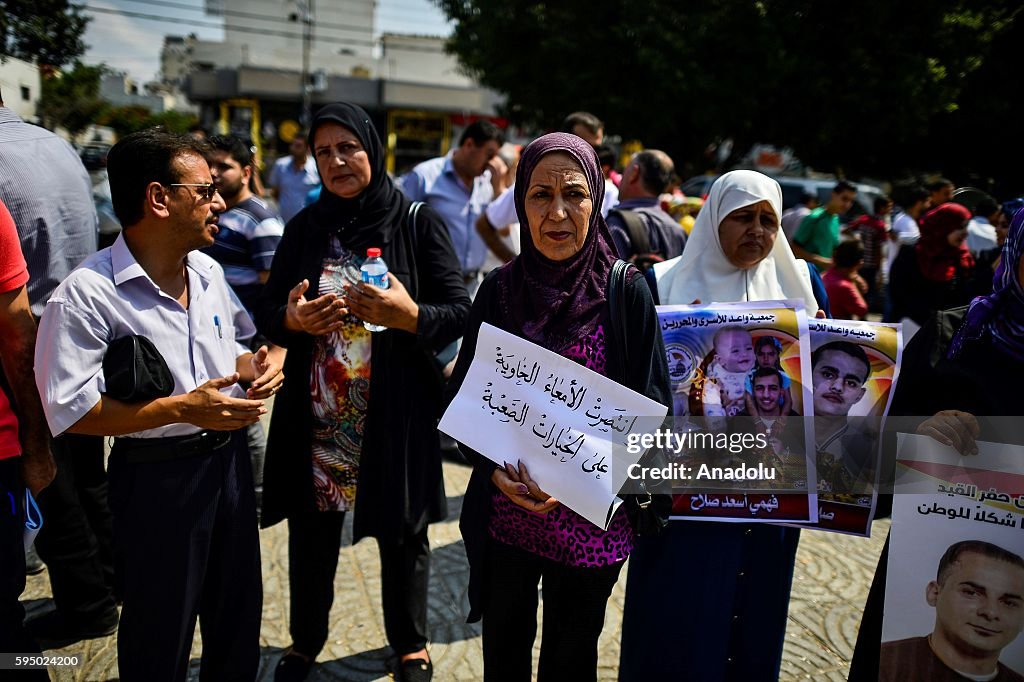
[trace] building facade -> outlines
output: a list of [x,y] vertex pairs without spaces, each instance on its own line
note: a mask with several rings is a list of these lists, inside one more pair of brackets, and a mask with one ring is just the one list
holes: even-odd
[[36,121],[37,117],[36,107],[41,93],[41,79],[39,69],[36,65],[7,55],[0,63],[0,90],[5,106],[13,110],[18,116],[27,121]]

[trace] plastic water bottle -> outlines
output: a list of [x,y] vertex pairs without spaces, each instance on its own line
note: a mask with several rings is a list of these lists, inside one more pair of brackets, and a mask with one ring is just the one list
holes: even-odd
[[[390,285],[388,275],[388,267],[381,257],[381,252],[380,248],[367,248],[367,258],[360,268],[362,281],[367,284],[375,286],[382,289],[388,289]],[[371,332],[379,332],[388,328],[381,325],[376,325],[363,321],[364,327]]]

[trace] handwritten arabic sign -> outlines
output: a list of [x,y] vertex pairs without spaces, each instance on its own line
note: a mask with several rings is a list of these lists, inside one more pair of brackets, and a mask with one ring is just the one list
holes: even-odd
[[[668,408],[568,359],[485,323],[480,329],[476,353],[460,390],[442,419],[438,429],[499,464],[523,461],[541,488],[597,526],[606,529],[620,501],[615,495],[625,481],[628,467],[640,459],[645,451],[629,453],[623,445],[645,416],[663,420]],[[621,446],[612,458],[613,443]]]
[[[897,465],[882,637],[883,672],[887,672],[887,652],[899,647],[898,641],[930,634],[942,616],[939,609],[925,601],[926,589],[936,578],[939,560],[948,549],[962,542],[977,543],[971,559],[961,554],[952,570],[952,591],[965,584],[989,606],[964,609],[964,627],[973,618],[982,618],[972,628],[1003,629],[1003,634],[1010,633],[1008,620],[1000,621],[991,609],[1004,602],[1007,584],[1019,595],[1024,581],[1024,570],[1009,561],[989,558],[983,554],[991,546],[1021,558],[1024,554],[1024,474],[1019,463],[1024,461],[1024,446],[977,441],[978,455],[965,457],[927,437],[900,433],[898,437]],[[1019,673],[1024,672],[1024,637],[1002,637],[982,630],[979,637],[997,643],[999,664]],[[942,589],[936,584],[940,594],[934,603],[942,606]],[[956,571],[973,571],[968,577]]]
[[[812,422],[800,416],[811,414],[809,351],[806,315],[801,301],[766,301],[702,305],[658,306],[658,318],[664,341],[672,386],[675,429],[715,433],[742,430],[767,434],[769,446],[738,453],[720,451],[677,453],[679,463],[698,471],[703,467],[763,466],[774,473],[770,480],[723,483],[721,487],[737,491],[734,495],[694,494],[676,488],[672,518],[746,522],[814,522],[817,513]],[[765,382],[777,399],[755,400],[756,372],[771,373]]]

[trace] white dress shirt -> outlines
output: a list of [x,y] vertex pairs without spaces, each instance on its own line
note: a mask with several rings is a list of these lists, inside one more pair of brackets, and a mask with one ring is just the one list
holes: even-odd
[[[189,305],[187,310],[155,284],[129,250],[122,233],[112,246],[90,256],[55,289],[40,321],[35,356],[36,381],[51,432],[57,436],[76,423],[98,403],[105,388],[102,361],[110,342],[127,335],[142,335],[152,341],[165,360],[175,383],[172,396],[187,393],[209,380],[234,374],[237,358],[249,351],[245,343],[256,332],[248,315],[227,284],[220,266],[211,257],[194,250],[186,257]],[[195,425],[179,423],[129,434],[141,438],[189,435],[202,430]],[[243,390],[236,384],[222,392],[235,397],[243,397]]]

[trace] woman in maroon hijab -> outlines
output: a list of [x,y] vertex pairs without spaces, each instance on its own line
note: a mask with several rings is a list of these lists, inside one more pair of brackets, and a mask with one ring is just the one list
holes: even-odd
[[[556,133],[541,137],[525,149],[517,172],[515,202],[521,226],[522,254],[490,275],[479,288],[450,387],[451,396],[458,390],[474,357],[479,327],[484,321],[575,361],[665,405],[671,405],[667,366],[651,294],[643,277],[631,269],[625,287],[625,321],[618,320],[630,337],[628,354],[619,349],[608,303],[609,275],[617,258],[600,210],[605,185],[593,147],[574,135]],[[606,532],[559,503],[538,487],[523,465],[501,467],[463,446],[475,468],[466,494],[460,523],[470,563],[470,622],[483,618],[484,680],[530,681],[532,650],[537,628],[538,582],[543,579],[545,607],[538,680],[595,680],[597,665],[597,641],[603,626],[606,602],[633,544],[633,531],[622,504]]]
[[900,322],[907,317],[920,326],[924,325],[935,311],[966,305],[971,299],[971,273],[974,267],[974,260],[966,247],[967,225],[971,217],[971,212],[960,204],[946,203],[927,213],[921,221],[921,236],[916,244],[904,246],[892,265],[889,284],[890,306],[885,321]]

